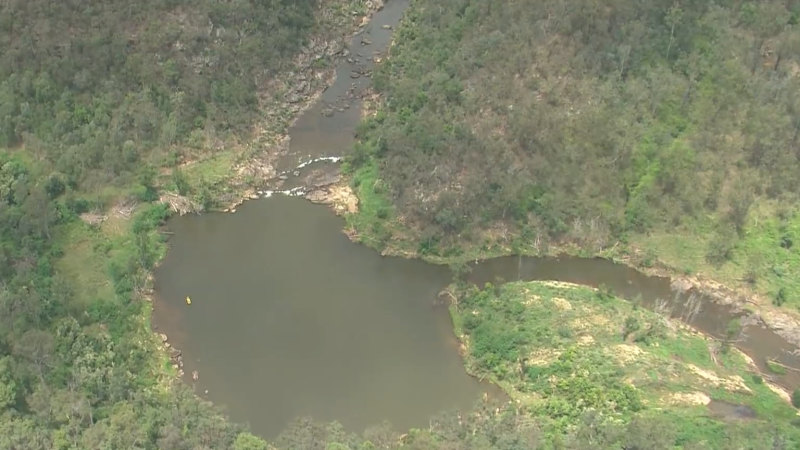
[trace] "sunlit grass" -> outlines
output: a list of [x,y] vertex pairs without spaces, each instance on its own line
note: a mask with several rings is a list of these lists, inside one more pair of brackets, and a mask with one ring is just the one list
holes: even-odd
[[785,219],[779,218],[772,203],[763,201],[752,206],[748,222],[742,233],[733,244],[729,260],[719,264],[713,264],[707,257],[709,247],[714,231],[709,222],[674,229],[655,231],[630,237],[630,245],[681,273],[689,275],[699,274],[722,283],[728,287],[755,291],[770,302],[794,309],[800,308],[800,215],[795,212],[787,213]]
[[179,169],[186,176],[187,180],[192,187],[198,187],[202,185],[215,185],[223,182],[231,178],[232,174],[232,170],[235,162],[235,154],[231,151],[226,151],[222,152],[218,152],[207,158],[187,164]]
[[56,263],[56,268],[68,281],[75,295],[75,300],[84,307],[98,299],[109,299],[114,297],[113,285],[107,273],[108,256],[104,249],[109,240],[102,232],[93,229],[81,222],[77,221],[61,229],[57,238],[58,242],[62,243],[63,255]]
[[395,225],[394,209],[388,198],[385,185],[379,177],[379,171],[377,165],[373,161],[363,165],[352,173],[352,179],[351,183],[359,199],[359,212],[346,216],[347,225],[354,231],[359,240],[368,245],[381,249],[385,246],[392,235],[392,229]]
[[[495,381],[515,399],[537,411],[550,411],[555,407],[561,414],[580,415],[581,403],[597,399],[592,407],[624,419],[637,414],[659,413],[674,416],[681,440],[701,439],[718,444],[725,436],[726,422],[714,416],[705,406],[680,400],[694,395],[748,406],[756,412],[756,418],[741,424],[742,429],[760,429],[767,426],[780,426],[792,430],[789,424],[796,414],[795,409],[769,388],[742,354],[734,349],[721,349],[720,343],[690,330],[651,311],[587,288],[542,282],[526,282],[493,286],[480,292],[462,293],[457,306],[450,306],[457,334],[465,334],[468,346],[467,365],[476,375],[488,377]],[[631,386],[642,403],[641,409],[635,408],[636,402],[629,403],[631,409],[619,408],[631,398],[626,386]],[[636,325],[630,333],[624,332],[628,319],[635,319]],[[517,344],[511,348],[505,344],[509,339]]]

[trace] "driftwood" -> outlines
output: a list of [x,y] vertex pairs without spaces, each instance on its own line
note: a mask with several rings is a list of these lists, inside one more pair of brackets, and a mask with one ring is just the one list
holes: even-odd
[[159,201],[160,202],[169,206],[171,210],[181,215],[189,213],[198,213],[203,211],[202,205],[201,205],[184,196],[173,193],[166,193],[160,196]]
[[103,214],[95,213],[83,213],[78,217],[84,222],[89,225],[93,226],[97,226],[101,224],[107,220],[108,216]]

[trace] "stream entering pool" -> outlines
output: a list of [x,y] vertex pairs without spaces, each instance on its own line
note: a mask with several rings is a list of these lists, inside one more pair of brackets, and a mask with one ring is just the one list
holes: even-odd
[[[353,432],[388,419],[397,429],[426,426],[431,415],[452,408],[469,408],[484,395],[503,399],[500,389],[469,377],[464,370],[447,309],[436,301],[438,292],[453,280],[449,269],[415,260],[383,257],[373,250],[350,242],[342,232],[344,222],[323,206],[313,205],[302,199],[279,197],[246,202],[235,214],[216,213],[172,218],[168,225],[174,233],[167,256],[155,274],[154,328],[169,335],[170,344],[182,351],[186,381],[195,385],[196,391],[223,408],[236,421],[250,424],[253,432],[273,438],[295,417],[307,415],[323,421],[337,420]],[[409,0],[390,0],[352,40],[346,59],[338,66],[336,81],[292,127],[290,151],[275,163],[280,177],[265,181],[265,190],[303,189],[317,180],[330,179],[338,174],[337,160],[353,145],[355,127],[361,119],[361,99],[368,91],[374,59],[384,54]],[[647,276],[628,267],[601,259],[504,257],[473,264],[467,280],[479,285],[489,282],[525,280],[558,280],[593,286],[605,285],[618,295],[681,320],[710,335],[723,337],[730,321],[743,313],[693,292],[674,293],[668,279]],[[763,367],[767,357],[794,369],[800,368],[796,348],[778,335],[745,318],[736,345]],[[800,386],[800,372],[791,369],[774,380],[790,390]]]
[[[245,203],[236,214],[214,213],[173,218],[170,251],[156,273],[154,325],[170,337],[170,343],[182,351],[186,378],[203,395],[224,408],[235,421],[249,422],[254,432],[273,437],[294,418],[307,415],[323,421],[337,420],[355,432],[388,419],[397,429],[424,426],[430,416],[444,410],[470,407],[485,394],[493,398],[504,398],[498,388],[469,377],[464,370],[447,309],[437,301],[437,294],[453,280],[448,268],[414,260],[381,256],[373,250],[351,242],[342,232],[344,222],[325,207],[297,198],[279,196]],[[570,257],[505,257],[474,263],[466,279],[475,284],[523,280],[556,280],[592,286],[606,285],[613,293],[681,320],[710,335],[723,337],[730,320],[740,315],[735,310],[692,292],[674,293],[667,278],[652,277],[608,260]],[[737,345],[762,366],[766,357],[791,367],[800,367],[792,346],[771,331],[746,320]],[[800,384],[796,372],[791,370],[775,380],[791,389]],[[193,370],[199,373],[198,381],[191,378]]]

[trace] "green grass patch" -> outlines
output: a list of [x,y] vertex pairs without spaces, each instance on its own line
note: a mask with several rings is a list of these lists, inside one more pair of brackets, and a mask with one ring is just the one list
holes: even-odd
[[394,209],[387,197],[387,187],[380,177],[378,168],[374,160],[370,159],[368,163],[363,164],[352,173],[351,183],[359,199],[359,211],[346,217],[347,225],[355,231],[360,241],[366,244],[380,249],[384,248],[391,237],[394,224]]
[[[790,424],[796,411],[754,375],[744,358],[736,351],[720,351],[718,343],[685,329],[663,317],[625,301],[588,288],[548,282],[518,282],[499,286],[487,285],[484,289],[470,288],[461,291],[457,305],[450,306],[454,324],[467,346],[466,364],[471,373],[494,380],[534,416],[552,418],[557,427],[567,427],[590,410],[628,424],[654,413],[668,415],[678,445],[694,442],[704,442],[716,449],[730,433],[745,429],[764,435],[765,430],[776,427],[793,442],[800,442],[800,433]],[[757,416],[745,422],[718,416],[696,400],[704,397],[751,407]]]
[[205,185],[216,185],[225,181],[231,177],[231,171],[235,162],[235,156],[232,151],[216,152],[213,156],[187,165],[179,170],[184,174],[189,185],[195,188]]
[[651,254],[658,260],[670,266],[685,271],[702,269],[707,270],[709,265],[706,259],[706,250],[708,246],[708,238],[686,231],[671,230],[659,232],[652,232],[645,235],[636,235],[631,238],[631,244],[639,248],[646,254]]
[[765,364],[768,369],[771,373],[782,375],[786,374],[786,370],[783,366],[776,362],[772,360],[768,359],[766,359]]
[[75,295],[75,300],[84,307],[98,299],[108,299],[113,297],[113,285],[107,274],[108,254],[110,247],[110,241],[101,231],[93,229],[78,220],[59,230],[57,241],[61,243],[63,250],[63,255],[56,263],[56,269],[67,279]]
[[669,230],[653,231],[646,234],[636,234],[630,237],[630,244],[670,267],[687,274],[698,272],[730,287],[745,286],[769,299],[774,306],[800,309],[800,226],[800,215],[796,211],[779,213],[775,211],[779,206],[766,201],[760,201],[753,206],[750,216],[741,236],[732,235],[730,258],[717,264],[709,262],[708,255],[715,233],[712,220],[696,221],[691,225]]
[[796,308],[800,307],[800,214],[794,212],[784,219],[774,216],[753,218],[742,239],[736,247],[733,264],[737,266],[743,277],[747,274],[752,275],[757,290],[769,297],[775,305]]

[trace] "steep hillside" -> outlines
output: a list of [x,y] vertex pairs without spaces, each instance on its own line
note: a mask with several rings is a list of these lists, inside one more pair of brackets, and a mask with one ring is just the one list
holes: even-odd
[[354,223],[361,235],[380,246],[398,247],[424,254],[452,256],[467,252],[547,251],[548,246],[574,245],[587,254],[635,252],[644,264],[661,261],[684,273],[700,272],[735,286],[753,288],[778,304],[800,306],[800,251],[796,245],[800,183],[800,3],[793,1],[631,1],[593,2],[565,0],[498,2],[478,0],[415,1],[389,58],[376,73],[376,87],[381,97],[377,113],[363,124],[360,144],[351,162],[362,197],[378,196],[389,201],[377,211],[368,210]]
[[136,2],[12,0],[0,2],[0,305],[0,448],[7,449],[265,449],[267,444],[233,423],[179,381],[161,343],[150,329],[149,272],[164,253],[164,236],[159,230],[170,211],[156,200],[163,191],[190,196],[199,203],[212,202],[229,184],[236,161],[250,156],[254,140],[269,138],[257,150],[269,153],[295,113],[326,81],[322,75],[291,91],[295,103],[289,108],[285,98],[298,82],[292,73],[322,73],[334,60],[335,45],[354,30],[374,5],[365,1],[213,1],[153,0]]
[[[299,82],[295,62],[298,52],[308,53],[308,64],[320,69],[329,65],[336,50],[330,44],[368,10],[367,1],[346,2],[306,0],[294,1],[232,2],[175,0],[63,2],[13,0],[0,4],[0,114],[0,147],[25,147],[27,152],[52,163],[52,168],[74,186],[97,188],[123,185],[146,175],[144,166],[171,167],[216,156],[230,158],[231,148],[245,146],[258,131],[281,129],[286,118],[278,115],[263,125],[261,115],[276,115],[268,108],[288,95],[286,90]],[[299,94],[311,94],[321,80],[308,79]]]

